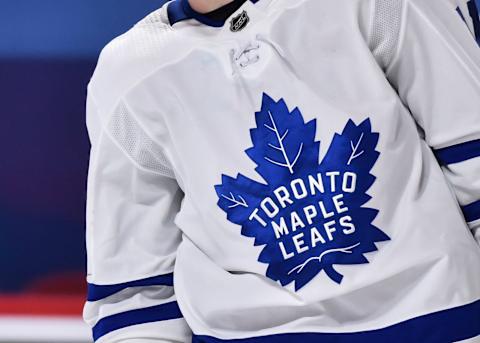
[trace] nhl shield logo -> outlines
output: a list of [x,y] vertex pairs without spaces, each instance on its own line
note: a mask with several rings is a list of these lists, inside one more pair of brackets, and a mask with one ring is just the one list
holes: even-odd
[[241,30],[246,27],[249,22],[249,17],[246,11],[244,10],[238,15],[233,18],[232,19],[230,23],[230,30],[233,32],[237,32]]

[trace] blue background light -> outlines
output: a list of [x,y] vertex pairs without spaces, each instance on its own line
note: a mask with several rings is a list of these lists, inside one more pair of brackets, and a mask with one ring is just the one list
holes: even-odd
[[86,86],[94,70],[99,52],[107,42],[126,31],[140,19],[163,4],[163,0],[0,0],[0,134],[1,160],[0,158],[0,292],[30,292],[77,293],[85,291],[85,191],[89,152],[89,143],[85,126],[85,106]]

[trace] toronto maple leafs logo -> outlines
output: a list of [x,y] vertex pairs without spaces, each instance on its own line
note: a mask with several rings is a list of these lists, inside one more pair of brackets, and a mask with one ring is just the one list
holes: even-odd
[[380,155],[376,150],[379,134],[372,132],[370,120],[366,119],[358,125],[349,119],[341,135],[336,133],[323,160],[319,163],[320,142],[315,141],[316,129],[316,118],[306,123],[297,107],[290,112],[284,100],[275,101],[264,93],[261,110],[256,114],[256,127],[250,130],[253,146],[244,152],[257,164],[256,171],[266,182],[260,183],[238,174],[235,178],[222,174],[222,184],[214,186],[218,196],[218,206],[226,212],[228,220],[241,226],[241,235],[254,238],[254,246],[264,246],[258,261],[268,264],[266,275],[284,286],[295,281],[295,290],[299,290],[323,270],[330,279],[339,284],[344,277],[335,269],[333,265],[370,263],[363,254],[377,250],[375,243],[391,239],[372,223],[379,211],[375,209],[362,207],[371,197],[366,193],[377,178],[369,172]]

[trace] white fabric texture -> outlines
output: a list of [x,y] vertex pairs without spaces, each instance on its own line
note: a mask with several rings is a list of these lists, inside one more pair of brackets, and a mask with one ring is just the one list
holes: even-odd
[[141,324],[113,331],[96,341],[99,343],[191,343],[191,333],[189,328],[184,319],[175,319],[167,321]]
[[453,186],[460,205],[465,206],[478,200],[478,194],[480,194],[480,162],[478,158],[473,158],[460,163],[451,164],[443,167],[444,172],[449,181]]

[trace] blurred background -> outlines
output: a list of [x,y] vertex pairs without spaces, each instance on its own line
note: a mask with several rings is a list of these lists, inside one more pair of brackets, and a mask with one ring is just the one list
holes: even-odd
[[134,23],[163,4],[164,0],[0,0],[0,145],[1,149],[0,172],[0,342],[90,342],[90,332],[80,318],[85,296],[85,265],[86,259],[84,237],[85,190],[89,151],[89,145],[85,124],[85,106],[86,86],[93,71],[101,48],[114,37],[128,30]]

